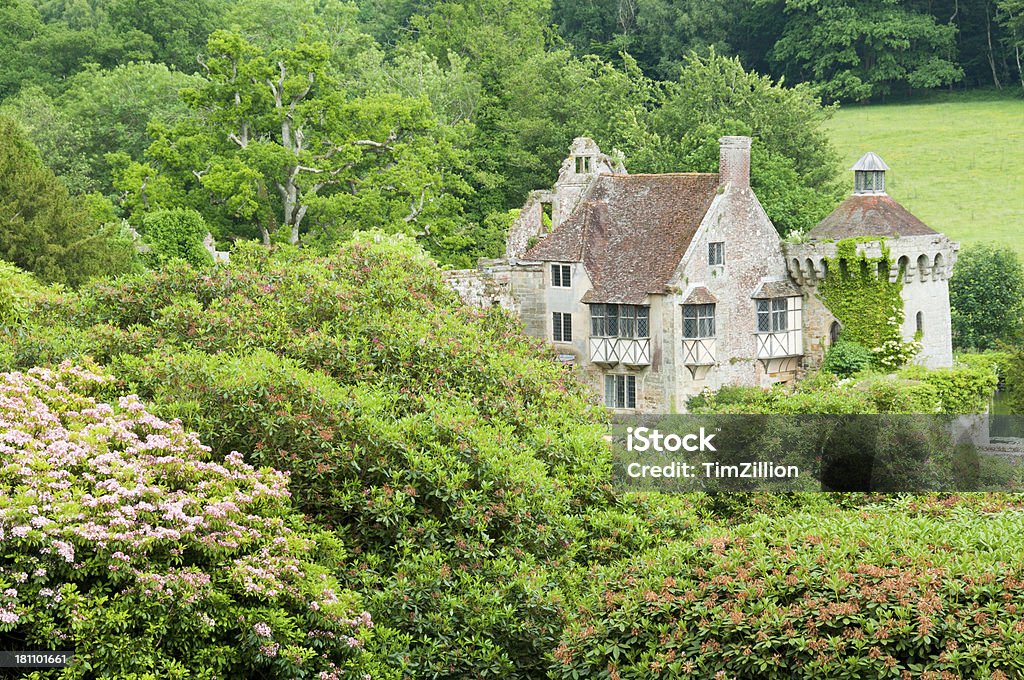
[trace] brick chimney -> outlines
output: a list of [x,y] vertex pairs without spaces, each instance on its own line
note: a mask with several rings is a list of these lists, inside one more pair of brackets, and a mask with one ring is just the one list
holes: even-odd
[[751,138],[743,136],[726,136],[720,138],[720,184],[731,188],[744,189],[749,188],[750,168],[750,156]]

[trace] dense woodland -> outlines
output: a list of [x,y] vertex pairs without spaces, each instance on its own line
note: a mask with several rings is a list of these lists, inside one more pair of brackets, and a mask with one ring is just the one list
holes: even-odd
[[[782,234],[807,229],[828,212],[840,196],[835,155],[820,126],[834,102],[877,101],[946,88],[1024,88],[1021,64],[1024,12],[1021,1],[718,0],[671,3],[662,0],[409,2],[310,0],[210,0],[167,2],[6,0],[0,8],[0,114],[16,122],[2,136],[3,198],[17,218],[0,248],[0,256],[53,281],[80,282],[93,273],[125,271],[137,265],[125,245],[139,234],[151,244],[150,263],[164,252],[201,254],[193,238],[209,229],[223,250],[239,239],[327,246],[370,226],[415,236],[442,264],[465,266],[501,251],[505,230],[529,190],[549,185],[573,136],[592,135],[604,149],[625,157],[630,172],[716,171],[715,139],[724,133],[754,135],[753,186]],[[52,185],[51,171],[69,192],[37,190]],[[39,225],[55,221],[69,226],[59,230]]]

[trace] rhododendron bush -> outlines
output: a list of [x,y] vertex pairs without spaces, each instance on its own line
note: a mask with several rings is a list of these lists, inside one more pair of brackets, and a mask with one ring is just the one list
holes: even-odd
[[764,516],[739,527],[708,526],[689,540],[677,541],[615,566],[594,568],[576,616],[553,654],[553,678],[663,678],[787,680],[893,678],[903,680],[956,680],[962,678],[1005,680],[1024,677],[1024,513],[1019,496],[977,495],[923,502],[911,496],[855,511],[822,506],[812,513],[801,511],[775,518]]
[[[0,577],[0,629],[12,639],[41,644],[60,631],[88,650],[95,667],[116,669],[145,641],[148,668],[159,677],[309,677],[346,671],[412,678],[645,678],[936,677],[963,662],[969,677],[1015,677],[1019,670],[1023,501],[1012,496],[978,496],[998,503],[990,508],[962,496],[915,509],[897,498],[822,495],[617,494],[611,487],[605,410],[541,342],[525,337],[515,320],[501,312],[465,308],[424,253],[407,240],[361,234],[329,255],[241,244],[228,263],[197,269],[182,263],[69,291],[38,290],[16,295],[0,331],[0,369],[100,362],[89,379],[68,368],[11,377],[9,390],[32,393],[73,443],[65,450],[47,438],[50,426],[21,426],[6,444],[19,460],[0,469],[9,497],[2,511],[4,570]],[[850,397],[823,390],[813,395],[845,413]],[[9,407],[24,415],[37,410],[21,395]]]
[[113,379],[94,367],[78,368],[63,363],[59,368],[0,374],[0,649],[62,649],[77,653],[73,676],[189,678],[252,677],[357,677],[373,667],[363,648],[374,624],[355,595],[339,586],[332,573],[344,558],[340,544],[328,533],[310,529],[292,508],[285,473],[246,464],[238,452],[215,461],[196,435],[152,415],[133,395],[106,404],[95,397],[110,391]]
[[609,504],[609,460],[603,438],[603,410],[570,372],[505,314],[466,309],[419,247],[407,240],[363,235],[326,256],[288,248],[271,252],[255,244],[235,249],[228,265],[197,269],[179,263],[158,271],[95,283],[62,298],[34,303],[36,323],[5,339],[18,368],[92,356],[117,377],[124,392],[137,393],[161,418],[179,418],[201,437],[218,460],[240,450],[248,463],[288,471],[294,503],[314,523],[337,534],[354,559],[336,572],[347,586],[360,592],[376,623],[410,636],[413,644],[379,650],[418,677],[464,677],[475,674],[524,679],[542,675],[565,618],[563,583],[571,569],[590,553],[584,511]]

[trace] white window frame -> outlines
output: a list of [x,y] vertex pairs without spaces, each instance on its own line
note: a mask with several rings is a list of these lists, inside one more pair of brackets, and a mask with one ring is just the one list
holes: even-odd
[[567,264],[551,264],[551,286],[557,288],[572,288],[572,273],[571,266]]
[[605,404],[607,408],[622,409],[636,409],[636,376],[621,374],[605,374]]

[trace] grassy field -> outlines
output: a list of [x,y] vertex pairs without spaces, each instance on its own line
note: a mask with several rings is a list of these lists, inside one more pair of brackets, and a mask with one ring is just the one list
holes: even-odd
[[866,151],[876,151],[892,169],[887,174],[887,192],[932,228],[966,244],[988,241],[1013,247],[1024,257],[1024,99],[975,94],[967,96],[938,96],[921,103],[848,106],[837,111],[827,127],[847,169]]

